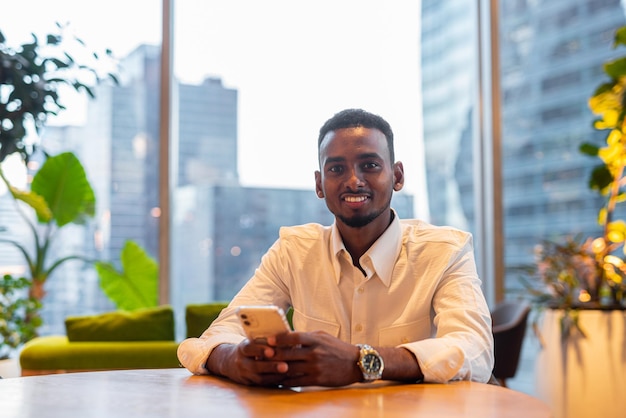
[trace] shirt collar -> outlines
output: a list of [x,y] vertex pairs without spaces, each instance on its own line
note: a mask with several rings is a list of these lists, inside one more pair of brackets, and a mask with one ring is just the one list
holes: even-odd
[[[397,213],[392,209],[394,217],[390,225],[383,233],[373,244],[360,259],[360,263],[369,279],[376,273],[383,284],[388,287],[390,284],[394,266],[398,255],[401,249],[402,239],[402,228]],[[344,253],[349,257],[335,222],[333,225],[331,233],[331,249],[332,253],[335,257],[334,269],[337,282],[339,282],[340,276],[340,267],[339,258]]]

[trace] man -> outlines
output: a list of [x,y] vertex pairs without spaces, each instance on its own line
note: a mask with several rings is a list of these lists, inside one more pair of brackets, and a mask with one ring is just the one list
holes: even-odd
[[[437,227],[415,220],[401,221],[390,206],[392,192],[402,190],[404,182],[403,163],[394,161],[393,132],[385,119],[359,109],[348,109],[336,114],[321,127],[318,140],[319,170],[315,172],[316,192],[335,216],[335,223],[329,227],[313,224],[281,228],[279,238],[264,256],[254,275],[200,338],[190,338],[181,343],[177,353],[181,364],[195,374],[215,374],[247,385],[320,386],[340,386],[379,379],[413,382],[446,382],[450,380],[488,381],[493,367],[493,343],[490,314],[482,293],[474,262],[471,235],[451,228]],[[284,309],[293,307],[294,332],[277,335],[264,343],[246,340],[234,310],[240,305],[276,305]]]

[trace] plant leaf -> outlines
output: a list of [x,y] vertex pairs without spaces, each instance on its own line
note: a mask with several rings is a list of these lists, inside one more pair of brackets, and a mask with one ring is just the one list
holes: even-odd
[[620,45],[626,45],[626,26],[625,26],[618,29],[617,30],[615,34],[614,42],[613,46],[614,48]]
[[[83,167],[77,157],[72,152],[67,152],[48,158],[41,168],[34,177],[31,190],[44,198],[47,203],[58,226],[61,227],[71,222],[80,223],[84,221],[85,217],[93,217],[95,213],[95,194],[88,181]],[[44,221],[39,217],[40,222]]]
[[598,155],[599,147],[593,144],[589,143],[584,143],[580,145],[579,150],[582,153],[589,156],[596,156]]
[[45,223],[49,222],[52,218],[52,213],[45,200],[43,197],[31,191],[23,191],[11,186],[1,170],[0,171],[0,178],[3,180],[14,199],[19,200],[24,202],[34,209],[37,215],[38,219]]
[[617,79],[626,74],[626,57],[622,57],[609,62],[604,65],[604,69],[607,74],[612,78]]
[[589,187],[594,190],[602,192],[606,187],[610,185],[613,179],[612,175],[608,168],[604,165],[597,165],[593,170],[590,176],[589,181]]
[[118,271],[112,264],[103,262],[96,262],[95,267],[100,277],[100,286],[109,299],[115,304],[118,309],[129,310],[158,306],[158,263],[146,253],[136,242],[128,240],[125,244],[121,254],[122,271]]

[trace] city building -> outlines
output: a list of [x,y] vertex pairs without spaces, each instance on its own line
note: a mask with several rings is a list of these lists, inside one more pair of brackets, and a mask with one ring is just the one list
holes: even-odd
[[[504,285],[505,297],[514,297],[516,291],[523,290],[520,278],[527,267],[533,264],[535,246],[545,240],[570,235],[598,235],[597,214],[604,200],[586,187],[588,177],[598,161],[579,153],[579,145],[606,135],[591,128],[594,117],[586,103],[594,91],[606,78],[602,70],[603,62],[624,52],[612,49],[614,31],[626,23],[623,7],[619,0],[598,0],[511,1],[500,1],[499,28],[499,52],[501,96],[501,164],[504,255],[505,270]],[[429,200],[433,223],[453,225],[473,230],[475,220],[472,172],[472,161],[478,140],[476,114],[479,109],[479,34],[476,1],[424,0],[422,4],[422,51],[424,131]],[[537,343],[533,341],[525,344],[525,370],[532,374],[532,362]]]
[[[314,222],[329,226],[334,221],[333,215],[326,208],[324,200],[317,197],[313,189],[307,190],[215,185],[211,186],[185,186],[177,188],[174,198],[177,203],[173,214],[172,229],[172,281],[171,304],[182,307],[192,303],[202,303],[208,301],[229,301],[252,275],[259,264],[263,255],[278,237],[280,227]],[[411,218],[413,211],[413,196],[405,193],[394,193],[391,204],[401,218]],[[177,330],[184,330],[184,313],[181,308],[177,313]]]
[[[314,222],[328,225],[334,222],[323,201],[314,194],[312,179],[310,190],[275,189],[239,185],[237,163],[237,90],[223,86],[219,78],[212,77],[197,85],[174,83],[176,129],[173,137],[175,153],[171,166],[174,171],[170,250],[172,255],[170,301],[177,315],[177,330],[184,330],[184,308],[186,304],[230,299],[254,272],[263,254],[277,238],[280,226]],[[158,186],[158,82],[159,48],[143,44],[123,60],[124,75],[119,85],[99,86],[96,101],[89,103],[84,126],[48,127],[44,141],[53,150],[69,149],[76,152],[93,183],[97,206],[95,221],[85,226],[73,226],[64,232],[60,253],[79,249],[89,258],[111,261],[119,267],[119,254],[127,240],[135,240],[153,257],[157,259],[159,242],[158,229],[159,205]],[[91,265],[84,263],[71,263],[56,272],[47,285],[47,294],[42,313],[45,323],[41,334],[64,334],[64,319],[69,315],[92,313],[115,309],[99,288],[97,275]],[[396,193],[392,204],[401,217],[413,217],[413,197],[405,193]]]

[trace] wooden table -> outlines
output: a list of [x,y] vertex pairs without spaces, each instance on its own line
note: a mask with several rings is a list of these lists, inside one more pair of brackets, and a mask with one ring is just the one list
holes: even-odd
[[386,382],[353,385],[341,388],[272,389],[242,386],[219,378],[207,376],[192,376],[186,369],[157,369],[77,373],[0,379],[0,414],[1,418],[108,417],[156,418],[161,417],[205,418],[222,417],[342,417],[479,417],[483,418],[532,417],[550,417],[549,408],[539,400],[516,391],[492,385],[469,382],[456,382],[448,384],[398,384]]

